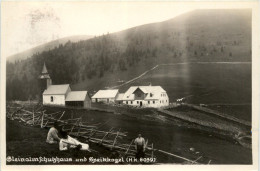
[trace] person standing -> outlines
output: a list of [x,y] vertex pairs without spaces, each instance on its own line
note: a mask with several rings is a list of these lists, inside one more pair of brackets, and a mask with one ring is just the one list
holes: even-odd
[[138,137],[136,138],[134,142],[135,144],[136,154],[136,158],[139,159],[145,156],[145,140],[140,133],[139,135],[138,133]]

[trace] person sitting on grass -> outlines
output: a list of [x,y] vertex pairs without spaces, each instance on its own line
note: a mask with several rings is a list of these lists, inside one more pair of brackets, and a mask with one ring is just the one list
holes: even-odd
[[58,135],[58,124],[56,121],[53,126],[54,127],[51,127],[47,135],[47,137],[46,142],[50,144],[55,144],[59,142],[60,140],[59,136]]
[[61,136],[61,139],[59,143],[59,150],[62,151],[68,150],[71,149],[82,150],[91,152],[90,148],[89,150],[89,145],[84,143],[79,142],[78,140],[69,136],[66,131],[62,131],[60,132]]

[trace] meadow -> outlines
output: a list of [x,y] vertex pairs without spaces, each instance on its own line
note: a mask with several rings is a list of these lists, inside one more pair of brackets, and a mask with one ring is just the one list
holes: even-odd
[[[129,86],[136,85],[160,85],[166,90],[170,100],[170,102],[174,102],[178,99],[185,97],[187,103],[196,104],[205,104],[212,108],[217,109],[228,108],[228,110],[222,110],[239,118],[247,120],[251,120],[251,82],[251,63],[189,63],[185,64],[162,65],[155,69],[136,81],[124,86],[119,89],[123,93]],[[234,114],[238,112],[240,114]]]

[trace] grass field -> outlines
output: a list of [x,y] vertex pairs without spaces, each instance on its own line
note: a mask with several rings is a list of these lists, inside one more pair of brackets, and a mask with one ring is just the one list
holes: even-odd
[[[228,114],[230,114],[242,119],[251,120],[251,63],[223,63],[201,64],[195,63],[193,64],[182,64],[161,66],[150,72],[143,77],[128,85],[121,87],[120,91],[123,92],[130,86],[135,85],[149,85],[150,82],[153,85],[160,85],[166,90],[171,102],[175,102],[179,98],[186,97],[187,103],[198,104],[219,104],[217,103],[228,105],[236,104],[236,106],[230,106]],[[237,108],[242,109],[243,112],[238,112]]]
[[248,126],[242,125],[242,124],[230,121],[230,120],[215,116],[216,115],[211,114],[201,111],[185,106],[178,106],[180,107],[168,109],[168,111],[174,112],[183,117],[186,117],[197,123],[200,123],[201,125],[208,126],[213,128],[217,128],[219,132],[222,131],[227,132],[231,134],[237,134],[242,132],[246,132],[248,135],[250,132],[250,127]]
[[252,107],[251,105],[211,105],[206,108],[209,108],[223,113],[228,114],[237,118],[244,119],[242,120],[250,121],[251,123],[252,118],[247,116],[252,112],[251,106]]
[[[77,162],[76,159],[80,159],[92,157],[96,158],[103,157],[117,158],[119,156],[116,152],[99,145],[89,142],[88,143],[92,149],[96,151],[91,153],[90,152],[82,151],[71,150],[67,151],[59,151],[58,144],[54,144],[50,145],[45,142],[48,130],[48,128],[42,129],[38,127],[31,127],[27,125],[23,125],[21,122],[15,121],[7,120],[6,124],[7,128],[7,132],[6,136],[7,140],[6,152],[7,156],[12,156],[16,158],[19,157],[26,158],[43,157],[50,158],[54,157],[65,158],[72,158],[72,162],[63,162],[57,163],[47,162],[49,163],[41,162],[42,163],[36,162],[16,162],[6,163],[9,164],[27,165],[30,164],[49,164],[47,165],[56,164],[114,164],[105,162],[101,163],[92,163],[88,161],[86,162]],[[78,139],[82,142],[84,140]]]
[[[172,102],[179,98],[184,97],[189,97],[188,102],[197,104],[202,103],[208,104],[213,103],[226,103],[230,104],[235,103],[251,103],[251,63],[238,64],[234,64],[216,63],[214,64],[183,64],[175,65],[161,66],[154,70],[149,73],[142,78],[131,84],[135,85],[139,85],[152,83],[152,85],[161,85],[167,92],[170,98],[171,103]],[[129,87],[129,85],[122,89]]]
[[[101,123],[99,127],[100,130],[108,130],[112,127],[118,130],[120,127],[122,132],[127,132],[127,137],[123,138],[120,142],[129,143],[141,132],[145,139],[149,139],[149,143],[154,143],[154,147],[160,149],[194,160],[201,156],[200,163],[207,163],[210,159],[212,164],[247,164],[252,163],[251,156],[251,149],[243,147],[239,144],[230,136],[224,136],[221,132],[230,130],[225,130],[228,126],[232,129],[241,129],[235,124],[229,124],[225,121],[214,117],[207,116],[206,114],[191,110],[187,111],[182,109],[174,111],[180,115],[185,115],[191,118],[197,118],[202,117],[206,119],[203,122],[209,121],[216,125],[225,127],[223,129],[215,129],[205,126],[188,122],[186,122],[177,118],[171,118],[156,114],[151,111],[147,110],[142,111],[138,117],[138,109],[132,110],[122,110],[121,113],[106,112],[78,109],[79,110],[54,107],[45,107],[46,113],[51,113],[57,111],[66,111],[64,118],[78,117],[82,116],[83,121],[91,125]],[[107,156],[111,156],[111,151],[95,144],[90,144],[91,148],[99,152],[94,154],[84,153],[64,152],[60,152],[57,146],[48,145],[45,142],[48,129],[42,129],[38,127],[33,127],[24,125],[16,121],[7,120],[7,156],[35,157],[39,156],[51,157],[55,156],[62,157],[87,157],[94,155],[94,157]],[[155,152],[158,163],[182,163],[182,160]],[[148,116],[153,116],[161,119],[147,119]],[[190,150],[191,146],[197,150],[193,152]],[[74,161],[69,164],[76,164]],[[125,112],[131,112],[126,115]],[[79,163],[82,164],[90,164],[88,163]],[[215,118],[217,122],[215,124]],[[13,164],[17,163],[9,163]]]

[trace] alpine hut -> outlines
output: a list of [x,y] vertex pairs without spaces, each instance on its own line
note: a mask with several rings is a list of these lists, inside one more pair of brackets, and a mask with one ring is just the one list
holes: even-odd
[[153,86],[149,85],[151,86],[133,86],[128,89],[125,93],[122,99],[124,104],[132,106],[141,107],[148,107],[157,108],[164,107],[169,105],[169,98],[165,90],[160,86]]
[[81,107],[86,108],[90,108],[91,106],[91,99],[87,91],[69,91],[65,101],[66,106]]
[[95,94],[93,95],[91,99],[92,99],[92,102],[96,102],[111,103],[115,103],[116,99],[116,98],[119,93],[118,89],[115,89],[111,90],[100,90]]

